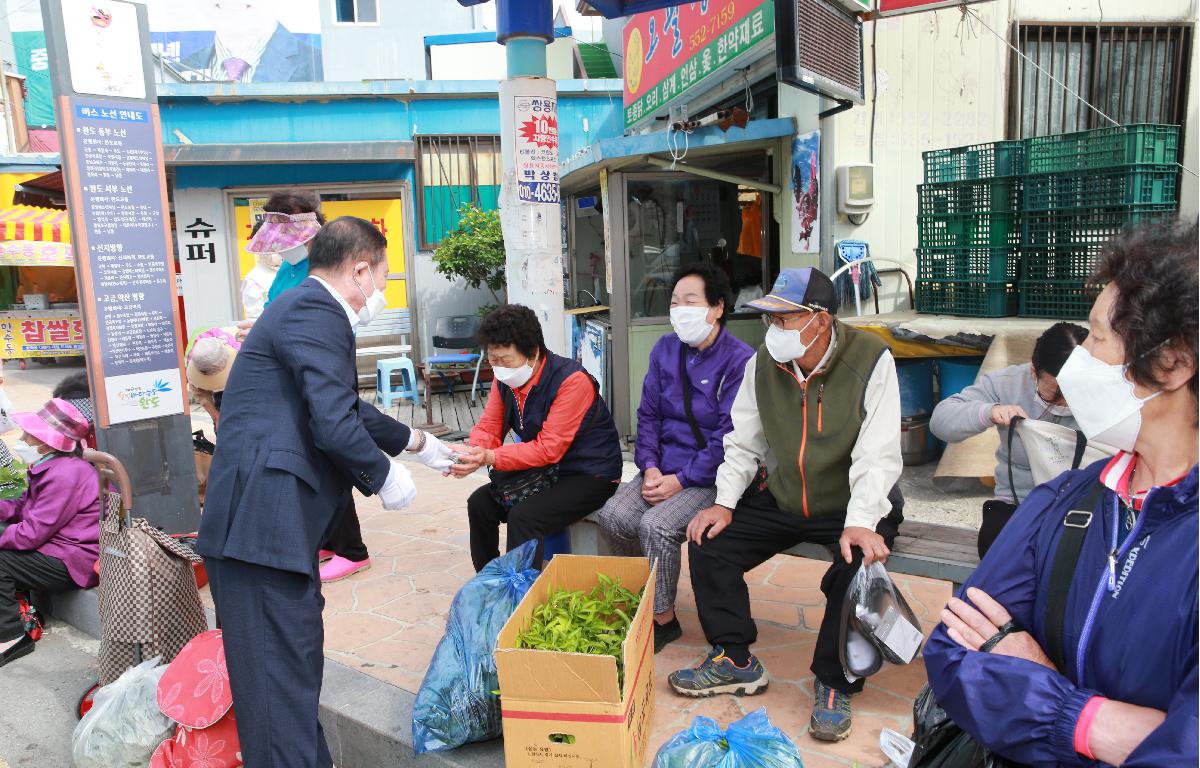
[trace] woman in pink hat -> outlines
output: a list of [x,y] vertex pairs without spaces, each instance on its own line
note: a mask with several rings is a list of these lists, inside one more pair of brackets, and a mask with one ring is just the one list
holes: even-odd
[[88,419],[74,405],[58,397],[47,402],[38,413],[16,413],[12,418],[24,433],[12,446],[13,453],[28,466],[28,488],[18,500],[0,501],[0,619],[0,666],[34,651],[34,641],[26,634],[15,594],[17,590],[55,592],[96,586],[97,577],[93,567],[99,555],[99,486],[94,468],[80,456],[89,431]]

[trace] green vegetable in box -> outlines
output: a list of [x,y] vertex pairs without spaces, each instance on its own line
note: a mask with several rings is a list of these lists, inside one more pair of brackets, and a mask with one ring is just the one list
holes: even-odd
[[546,602],[534,609],[529,627],[519,636],[519,648],[613,656],[617,662],[619,680],[623,680],[622,645],[641,599],[641,595],[621,586],[619,581],[598,573],[599,584],[589,593],[559,588],[551,592]]

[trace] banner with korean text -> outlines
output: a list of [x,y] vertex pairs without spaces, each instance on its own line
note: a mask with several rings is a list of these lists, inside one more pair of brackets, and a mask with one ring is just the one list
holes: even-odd
[[774,6],[772,0],[707,0],[700,2],[685,2],[662,10],[639,13],[631,17],[623,31],[624,79],[624,114],[626,127],[630,127],[656,114],[691,87],[714,76],[716,72],[732,62],[742,59],[762,42],[774,35]]

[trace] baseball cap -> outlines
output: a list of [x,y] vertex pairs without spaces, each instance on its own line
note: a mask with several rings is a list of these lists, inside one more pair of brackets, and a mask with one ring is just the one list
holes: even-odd
[[791,313],[799,311],[824,311],[836,314],[838,306],[837,295],[832,282],[826,275],[815,267],[785,269],[779,274],[770,292],[764,297],[748,302],[747,306],[758,311],[768,313]]

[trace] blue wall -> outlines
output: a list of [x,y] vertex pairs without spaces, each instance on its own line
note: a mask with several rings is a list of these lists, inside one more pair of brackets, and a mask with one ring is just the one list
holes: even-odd
[[[199,99],[161,99],[161,109],[164,144],[178,144],[177,129],[194,144],[226,144],[294,142],[411,140],[414,134],[498,134],[500,127],[498,101],[493,98],[457,98],[404,101],[386,97],[286,102],[247,100],[213,102]],[[607,96],[559,97],[560,155],[563,159],[599,139],[622,135],[621,111],[618,99]],[[583,132],[583,119],[588,119],[588,133]]]

